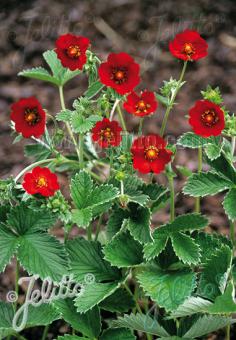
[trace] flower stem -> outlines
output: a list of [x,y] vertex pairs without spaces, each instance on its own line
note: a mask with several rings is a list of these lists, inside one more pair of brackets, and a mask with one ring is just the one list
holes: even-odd
[[171,99],[164,115],[164,117],[161,128],[160,133],[160,135],[162,138],[165,132],[166,127],[168,120],[170,112],[174,104],[175,99],[179,90],[181,86],[181,81],[182,83],[183,79],[186,69],[187,65],[187,61],[185,61],[183,65],[183,66],[178,83],[175,90],[172,95]]
[[[76,152],[79,159],[79,151],[77,143],[73,133],[70,126],[68,122],[66,122],[66,126],[71,139],[72,140],[75,147]],[[61,106],[62,110],[66,110],[63,91],[63,86],[59,86],[59,91]]]
[[50,158],[52,159],[46,159],[38,161],[32,164],[31,164],[23,169],[15,178],[15,183],[17,183],[17,182],[24,174],[25,173],[35,167],[42,164],[46,163],[50,163],[50,162],[55,160],[55,158]]
[[[202,155],[203,157],[202,147],[199,147],[198,152],[198,172],[199,174],[202,170]],[[196,197],[195,206],[195,212],[200,213],[200,197]]]
[[143,135],[142,134],[142,130],[144,118],[140,118],[139,126],[138,135],[139,136]]
[[225,340],[230,340],[231,336],[230,338],[230,324],[226,326],[225,331],[226,335]]
[[235,149],[236,143],[236,136],[232,136],[231,143],[231,153],[232,159],[234,156]]
[[19,285],[18,280],[19,282],[19,277],[20,265],[17,258],[16,259],[15,274],[15,288],[16,298],[15,305],[14,307],[16,311],[17,307],[17,303],[19,292]]
[[91,222],[87,228],[87,237],[88,241],[91,241],[92,239],[92,227]]
[[80,134],[79,139],[79,161],[80,169],[83,169],[84,167],[84,163],[83,154],[84,156],[83,147],[84,144],[83,139],[83,134]]
[[113,105],[110,115],[110,121],[112,121],[116,107],[119,103],[120,100],[118,99],[116,99]]
[[99,218],[97,223],[96,230],[95,239],[93,240],[97,241],[100,231],[103,217],[103,214],[101,214]]
[[170,196],[170,221],[172,222],[175,218],[175,198],[174,183],[174,179],[172,175],[171,175],[169,176],[168,177],[169,182]]
[[43,336],[42,334],[42,339],[40,340],[45,340],[47,336],[49,328],[49,325],[47,325],[44,329]]
[[122,111],[118,103],[117,105],[117,109],[119,117],[123,130],[126,132],[127,130],[126,124],[124,119]]

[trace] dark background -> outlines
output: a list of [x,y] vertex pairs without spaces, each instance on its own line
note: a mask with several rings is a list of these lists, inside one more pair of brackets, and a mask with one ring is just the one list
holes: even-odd
[[[21,97],[36,96],[50,113],[55,114],[60,107],[57,89],[46,83],[35,80],[20,79],[16,74],[23,69],[43,64],[41,53],[54,47],[54,43],[59,35],[68,32],[86,36],[92,41],[92,48],[102,59],[106,59],[108,53],[112,51],[124,51],[130,53],[141,65],[143,80],[140,89],[158,90],[164,79],[169,79],[171,75],[177,78],[181,68],[181,63],[172,57],[168,50],[168,42],[178,32],[186,28],[195,28],[207,39],[209,46],[209,56],[189,66],[186,76],[187,82],[178,97],[178,103],[171,115],[168,125],[168,135],[175,139],[183,132],[190,130],[185,116],[195,100],[200,98],[200,90],[205,88],[207,84],[220,87],[226,107],[232,112],[236,104],[236,42],[235,33],[236,1],[220,1],[204,0],[200,1],[182,0],[178,1],[170,0],[161,1],[147,0],[108,0],[86,1],[79,0],[67,1],[42,0],[34,1],[0,1],[1,8],[0,19],[0,72],[1,76],[0,97],[0,175],[4,177],[17,174],[30,160],[24,159],[23,146],[24,142],[12,145],[13,138],[10,134],[9,121],[9,105]],[[212,229],[228,234],[228,224],[221,205],[222,195],[203,199],[202,211],[210,217]],[[72,99],[82,94],[87,85],[87,79],[82,75],[68,84],[65,90],[67,104],[71,105]],[[179,149],[176,162],[195,170],[197,166],[197,159],[195,151]],[[146,120],[145,133],[158,133],[163,115],[163,108],[160,104],[157,112],[152,118]],[[193,200],[178,194],[177,213],[189,212],[193,207]],[[138,120],[126,114],[130,130],[137,129]],[[180,190],[185,180],[179,175],[176,180],[176,189]],[[168,218],[167,211],[163,211],[157,218],[159,222]]]

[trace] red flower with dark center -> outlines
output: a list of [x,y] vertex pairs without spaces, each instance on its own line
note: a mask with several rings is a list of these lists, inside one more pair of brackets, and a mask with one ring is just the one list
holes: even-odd
[[198,135],[205,137],[216,136],[220,135],[225,126],[225,119],[223,110],[219,106],[212,102],[207,100],[198,100],[193,107],[189,110],[189,123],[192,127],[194,132]]
[[63,66],[68,68],[73,71],[74,70],[78,69],[82,70],[83,67],[86,62],[86,51],[91,41],[87,38],[82,36],[76,36],[72,34],[68,33],[59,37],[56,41],[56,51],[57,55],[61,62]]
[[133,143],[131,150],[133,157],[133,165],[134,169],[138,170],[144,174],[152,172],[157,174],[161,172],[165,169],[166,164],[170,162],[172,153],[170,150],[166,149],[166,141],[158,135],[149,135],[147,136],[143,136],[136,139]]
[[101,121],[97,122],[93,129],[92,130],[92,137],[93,141],[98,142],[98,143],[102,148],[106,148],[110,146],[118,146],[120,143],[122,138],[121,137],[121,133],[122,129],[116,121],[110,121],[109,119],[105,118]]
[[126,102],[124,102],[123,106],[126,111],[137,116],[142,117],[150,114],[154,112],[157,108],[158,104],[155,98],[154,92],[144,91],[139,95],[137,93],[133,92],[127,96]]
[[33,136],[35,137],[39,137],[43,134],[45,130],[46,118],[46,114],[38,100],[34,97],[25,98],[21,99],[17,102],[11,105],[11,112],[10,116],[11,120],[15,123],[15,129],[18,133],[22,133],[23,137],[28,138]]
[[140,67],[134,60],[131,56],[127,54],[122,52],[123,53],[111,53],[108,57],[107,61],[101,64],[98,70],[100,81],[107,86],[112,88],[116,90],[119,94],[123,95],[130,92],[139,84],[140,80],[139,73]]
[[47,197],[55,195],[55,191],[59,190],[59,186],[57,178],[58,177],[47,168],[48,167],[43,168],[39,167],[35,167],[30,173],[26,173],[24,177],[22,185],[26,192],[32,195],[37,194],[42,194],[40,195]]
[[176,58],[189,61],[197,60],[206,56],[207,56],[208,52],[207,53],[208,46],[207,42],[203,39],[197,31],[192,31],[187,29],[181,33],[177,34],[174,39],[174,40],[169,43],[169,49],[170,51]]

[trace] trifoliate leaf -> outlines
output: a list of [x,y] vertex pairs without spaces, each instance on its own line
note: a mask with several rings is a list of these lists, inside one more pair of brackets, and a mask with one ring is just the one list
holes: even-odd
[[91,130],[97,122],[101,120],[101,116],[95,115],[91,115],[88,117],[84,117],[83,114],[79,113],[77,111],[73,111],[70,118],[70,123],[73,131],[76,133],[83,134]]
[[165,248],[168,240],[168,236],[161,234],[156,237],[152,243],[148,243],[144,245],[144,255],[145,259],[150,260],[158,256]]

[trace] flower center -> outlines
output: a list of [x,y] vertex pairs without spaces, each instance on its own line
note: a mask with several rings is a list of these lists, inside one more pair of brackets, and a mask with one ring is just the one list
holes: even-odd
[[39,122],[40,118],[37,108],[26,108],[24,112],[24,118],[28,125],[33,126]]
[[183,48],[183,52],[189,57],[189,59],[191,58],[194,53],[195,55],[195,49],[191,43],[185,43]]
[[154,146],[149,146],[149,147],[145,149],[145,158],[149,161],[153,161],[157,159],[159,154],[159,152],[158,148],[157,148]]
[[80,56],[81,52],[80,54],[80,49],[78,45],[72,45],[68,47],[66,53],[67,51],[67,54],[69,57],[73,59],[77,59]]
[[47,187],[48,185],[48,183],[46,178],[41,176],[42,177],[39,177],[36,181],[36,185],[38,188]]
[[124,83],[127,79],[127,69],[125,68],[116,68],[112,70],[112,75],[111,79],[112,79],[118,84]]
[[217,123],[219,119],[217,115],[214,110],[208,110],[206,111],[201,115],[201,119],[204,125],[209,126],[207,127],[211,127]]
[[135,108],[136,106],[136,111],[137,113],[141,112],[145,112],[146,113],[148,109],[149,107],[150,109],[150,105],[146,103],[145,102],[144,100],[140,100],[136,105]]
[[114,134],[111,130],[110,128],[106,128],[100,131],[102,132],[100,133],[102,141],[103,140],[107,140],[108,142],[113,138]]

